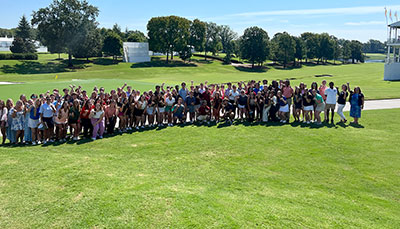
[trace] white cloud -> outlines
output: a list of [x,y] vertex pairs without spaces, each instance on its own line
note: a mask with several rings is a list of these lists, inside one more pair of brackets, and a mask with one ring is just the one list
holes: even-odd
[[[358,15],[376,13],[384,13],[384,6],[363,6],[361,7],[334,8],[310,9],[288,10],[267,11],[253,12],[247,12],[235,14],[227,15],[228,16],[242,16],[246,17],[261,16],[285,16],[308,15]],[[391,6],[387,6],[388,9],[393,8],[400,8],[400,5],[395,5]]]
[[362,21],[358,22],[348,22],[344,24],[346,25],[353,26],[357,26],[372,25],[383,25],[386,23],[383,21]]

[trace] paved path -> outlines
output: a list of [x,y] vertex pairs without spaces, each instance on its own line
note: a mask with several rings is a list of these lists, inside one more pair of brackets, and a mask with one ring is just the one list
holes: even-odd
[[[364,103],[364,110],[370,110],[387,109],[400,108],[400,99],[387,99],[383,100],[366,100]],[[350,109],[350,105],[351,104],[347,103],[345,109],[344,107],[344,111],[349,111]]]

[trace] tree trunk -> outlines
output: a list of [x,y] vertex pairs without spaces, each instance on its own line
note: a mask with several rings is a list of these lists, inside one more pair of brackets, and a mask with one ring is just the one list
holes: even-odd
[[58,59],[62,59],[60,57],[60,53],[58,53]]
[[70,53],[68,53],[68,67],[72,67],[73,66],[72,61],[72,54]]
[[207,51],[205,51],[205,60],[207,60]]
[[170,51],[167,51],[167,55],[166,62],[168,65],[169,52]]
[[254,68],[254,61],[252,61],[252,68]]
[[173,53],[173,50],[171,50],[171,60],[173,60],[173,55],[174,57]]

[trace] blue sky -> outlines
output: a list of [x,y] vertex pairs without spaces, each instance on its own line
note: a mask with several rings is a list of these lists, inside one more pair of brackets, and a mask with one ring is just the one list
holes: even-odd
[[[198,18],[204,21],[212,21],[218,24],[228,25],[241,36],[245,28],[252,26],[259,26],[266,30],[271,37],[278,32],[286,31],[296,36],[304,32],[327,32],[341,38],[356,39],[364,42],[371,38],[386,41],[386,23],[384,13],[384,6],[392,10],[392,15],[396,11],[400,12],[400,1],[373,1],[369,0],[359,1],[338,0],[332,1],[316,0],[308,1],[291,0],[281,1],[251,0],[246,1],[204,0],[200,1],[178,0],[160,1],[156,0],[150,1],[122,0],[88,0],[92,4],[99,7],[100,13],[98,20],[101,26],[110,27],[117,22],[124,29],[140,30],[146,33],[146,23],[153,16],[177,15],[191,19]],[[31,16],[32,11],[48,5],[53,0],[0,0],[0,28],[15,28],[21,15]],[[393,15],[393,21],[397,20]]]

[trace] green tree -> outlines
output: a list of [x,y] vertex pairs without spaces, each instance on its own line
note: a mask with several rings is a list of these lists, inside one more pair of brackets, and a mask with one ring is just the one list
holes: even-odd
[[226,25],[221,25],[223,26],[219,26],[219,36],[221,41],[222,47],[222,52],[227,53],[232,53],[232,50],[231,41],[236,39],[237,37],[237,33],[233,31],[230,27]]
[[333,44],[330,35],[326,33],[322,33],[317,35],[318,39],[316,57],[318,58],[317,63],[318,63],[321,61],[326,63],[328,59],[333,59],[333,54],[334,50],[333,49]]
[[39,40],[46,46],[52,46],[57,50],[65,50],[68,54],[68,65],[72,67],[72,57],[73,51],[78,44],[84,43],[87,35],[90,31],[90,29],[97,26],[96,18],[98,15],[98,8],[91,5],[85,0],[81,1],[77,0],[54,0],[48,7],[42,8],[33,13],[32,24],[37,25]]
[[334,62],[335,65],[336,61],[337,60],[340,58],[342,50],[339,44],[339,39],[332,35],[331,38],[332,45],[333,49],[333,53],[332,55]]
[[120,37],[117,33],[113,32],[109,32],[105,38],[104,41],[102,50],[106,55],[113,56],[114,61],[117,57],[122,55],[122,45],[123,47],[122,41]]
[[292,36],[286,32],[282,32],[284,33],[279,33],[275,34],[272,40],[273,50],[274,55],[277,60],[283,62],[284,68],[286,68],[289,61],[293,60],[295,58],[296,46],[296,42]]
[[128,31],[126,32],[127,36],[127,41],[130,42],[147,42],[147,39],[144,33],[140,31],[136,30],[134,31]]
[[306,63],[309,59],[313,59],[317,57],[318,52],[318,48],[319,44],[318,35],[313,33],[307,32],[304,33],[300,35],[301,39],[304,41],[305,45],[305,49]]
[[240,39],[240,48],[241,58],[249,60],[252,64],[252,68],[254,68],[254,63],[258,63],[260,64],[264,62],[268,57],[270,53],[269,42],[269,38],[268,33],[264,30],[258,27],[251,27],[246,29]]
[[151,18],[147,25],[148,34],[149,40],[149,46],[152,51],[166,53],[167,57],[166,62],[168,63],[169,54],[171,54],[171,59],[173,59],[173,51],[179,52],[185,49],[188,43],[190,36],[190,30],[189,32],[190,25],[190,21],[184,18],[176,16],[168,16],[166,17],[157,17]]
[[356,40],[352,40],[349,44],[350,52],[350,56],[354,65],[355,61],[364,62],[364,56],[362,51],[362,47],[363,47],[362,43]]
[[31,27],[25,16],[22,16],[18,26],[16,29],[15,34],[15,38],[10,48],[11,52],[16,53],[31,53],[36,52],[35,46],[32,37],[32,31]]
[[212,52],[214,56],[217,51],[220,40],[219,33],[219,28],[217,24],[216,23],[208,22],[210,23],[206,23],[206,32],[205,51],[205,57],[206,59],[207,52]]
[[295,57],[295,66],[296,64],[296,58],[301,64],[302,59],[304,59],[306,55],[305,54],[305,44],[303,40],[299,37],[293,37],[295,41],[296,45]]
[[188,45],[179,52],[179,57],[184,61],[189,60],[191,58],[192,54],[191,47]]
[[85,58],[88,60],[89,57],[101,57],[102,55],[102,49],[103,41],[101,38],[100,32],[98,29],[94,28],[86,35],[84,42],[81,43],[76,45],[72,53],[75,58]]
[[203,22],[198,19],[196,19],[191,22],[190,29],[190,39],[189,43],[195,50],[200,52],[204,51],[205,44],[206,30],[206,23]]

